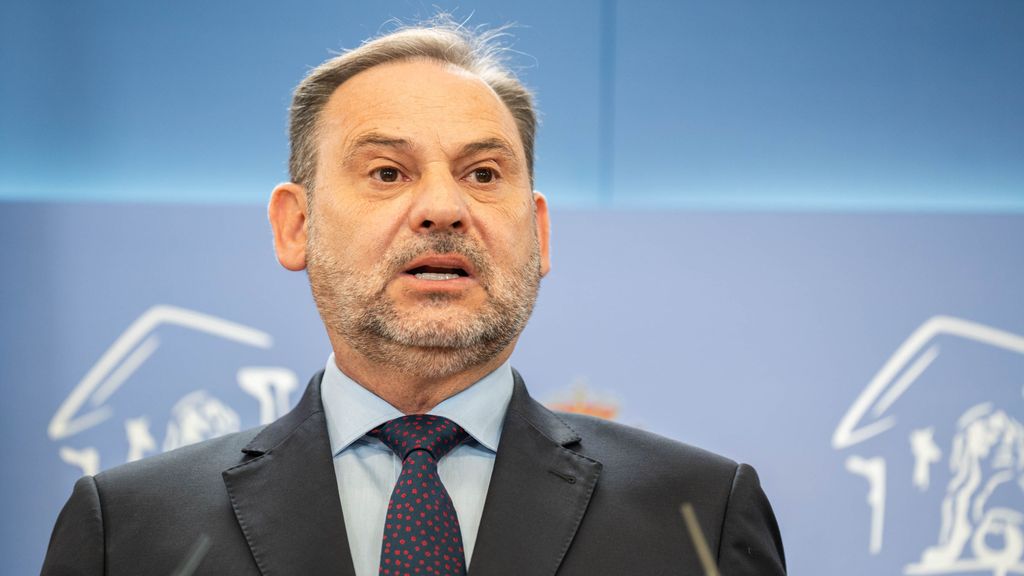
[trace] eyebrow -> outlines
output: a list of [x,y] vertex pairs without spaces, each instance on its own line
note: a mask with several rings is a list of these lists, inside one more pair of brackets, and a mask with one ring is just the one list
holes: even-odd
[[459,157],[465,157],[484,152],[496,152],[510,160],[517,160],[517,157],[512,147],[503,139],[494,137],[496,138],[488,138],[464,145],[460,151]]
[[377,132],[370,132],[359,137],[355,140],[345,157],[344,162],[349,165],[364,149],[375,147],[393,148],[401,150],[410,150],[416,147],[409,141],[402,138],[391,137]]
[[[343,160],[347,164],[353,162],[366,148],[391,148],[403,151],[412,151],[418,148],[415,144],[403,138],[389,136],[378,132],[370,132],[356,138]],[[506,140],[496,137],[483,139],[465,144],[459,151],[458,156],[463,158],[484,152],[495,152],[510,161],[519,160],[513,148]]]

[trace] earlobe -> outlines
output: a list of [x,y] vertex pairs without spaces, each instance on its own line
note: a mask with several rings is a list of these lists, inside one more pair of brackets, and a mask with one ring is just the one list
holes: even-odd
[[286,268],[293,271],[303,270],[306,266],[307,210],[305,188],[299,184],[288,182],[277,185],[273,190],[268,207],[268,218],[273,229],[275,251],[279,262]]
[[550,219],[546,197],[540,192],[534,191],[533,195],[535,206],[535,218],[537,230],[538,244],[540,255],[541,276],[545,276],[549,272],[551,267],[550,260]]

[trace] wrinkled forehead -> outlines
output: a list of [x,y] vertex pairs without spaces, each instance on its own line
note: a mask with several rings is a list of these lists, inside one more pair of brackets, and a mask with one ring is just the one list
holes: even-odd
[[368,131],[392,131],[408,137],[503,137],[521,154],[525,156],[515,120],[505,103],[482,78],[457,66],[424,58],[416,58],[382,64],[358,73],[338,87],[326,103],[318,123],[324,137],[348,140]]

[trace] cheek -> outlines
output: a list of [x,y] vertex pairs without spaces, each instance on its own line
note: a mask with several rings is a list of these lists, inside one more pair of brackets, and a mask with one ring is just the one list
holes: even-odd
[[521,231],[533,226],[533,203],[524,199],[520,199],[521,194],[516,193],[516,200],[490,203],[481,203],[476,205],[472,214],[474,225],[479,228],[487,230],[494,234],[518,235]]
[[504,210],[499,214],[492,214],[492,218],[478,220],[477,227],[481,236],[486,244],[494,263],[506,263],[518,265],[528,260],[531,256],[532,251],[536,250],[537,242],[533,215],[529,207],[512,210]]
[[329,200],[323,203],[323,210],[317,226],[322,229],[328,229],[334,246],[346,252],[346,258],[350,260],[379,260],[390,246],[396,234],[402,227],[405,220],[403,216],[403,207],[400,202],[394,199],[387,201],[375,201],[352,195],[334,194]]

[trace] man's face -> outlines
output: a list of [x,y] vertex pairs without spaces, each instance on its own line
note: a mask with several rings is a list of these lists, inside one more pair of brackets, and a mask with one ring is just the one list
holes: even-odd
[[308,211],[307,267],[314,296],[330,336],[368,359],[427,377],[447,377],[507,354],[527,321],[536,298],[539,281],[548,268],[547,217],[545,200],[532,192],[523,149],[513,117],[493,91],[478,78],[432,61],[406,61],[379,66],[358,74],[338,88],[321,113],[315,190]]

